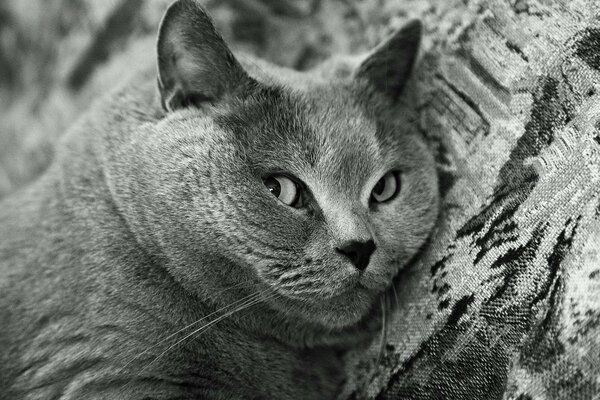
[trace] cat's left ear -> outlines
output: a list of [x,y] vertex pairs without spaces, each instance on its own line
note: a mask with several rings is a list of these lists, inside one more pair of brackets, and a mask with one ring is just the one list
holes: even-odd
[[377,47],[372,52],[358,68],[355,74],[355,78],[360,79],[365,79],[379,91],[396,101],[409,77],[415,63],[418,53],[420,45],[422,33],[422,23],[418,20],[412,20],[393,34],[389,39]]
[[232,94],[240,87],[252,80],[234,56],[223,39],[216,30],[210,18],[197,0],[177,0],[167,9],[160,25],[157,44],[158,60],[158,82],[163,108],[169,111],[190,106],[201,107],[205,104],[215,103]]

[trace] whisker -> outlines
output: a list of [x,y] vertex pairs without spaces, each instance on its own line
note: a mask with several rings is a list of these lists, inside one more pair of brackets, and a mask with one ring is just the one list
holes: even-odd
[[[136,374],[135,378],[140,376],[172,349],[189,338],[207,329],[211,326],[232,315],[235,313],[243,310],[275,296],[275,293],[265,298],[261,298],[262,295],[270,289],[267,289],[260,292],[255,293],[242,299],[244,302],[236,308],[218,317],[188,334],[170,346],[156,357]],[[133,381],[133,377],[122,389],[122,392]],[[202,318],[205,319],[209,316]]]
[[399,309],[399,302],[397,292],[395,286],[396,285],[392,283],[392,290],[394,295],[396,307],[396,309]]
[[[151,346],[134,357],[122,367],[119,370],[119,372],[123,372],[128,366],[140,357],[147,353],[153,349],[184,331],[190,328],[212,316],[221,312],[224,310],[243,302],[256,295],[258,293],[254,293],[237,300],[230,304],[222,307],[191,323],[171,334],[162,339]],[[218,292],[216,296],[222,293],[240,286],[243,284],[247,284],[247,282],[241,282]]]
[[380,347],[378,356],[377,360],[377,364],[379,365],[383,357],[384,352],[387,341],[387,314],[388,310],[387,303],[388,297],[386,291],[381,299],[382,317],[382,325],[380,343]]

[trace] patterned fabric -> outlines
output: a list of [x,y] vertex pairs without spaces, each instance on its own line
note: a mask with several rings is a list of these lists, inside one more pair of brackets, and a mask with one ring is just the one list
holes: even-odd
[[577,400],[600,398],[600,93],[600,13],[596,2],[546,2],[542,5],[491,1],[478,3],[461,16],[461,30],[452,41],[428,51],[419,81],[421,128],[439,146],[439,168],[443,177],[445,211],[438,231],[421,258],[401,277],[400,306],[392,322],[382,357],[378,356],[379,345],[373,346],[373,357],[358,361],[348,393],[349,398],[406,399],[554,399]]
[[[445,206],[436,232],[418,259],[399,276],[398,308],[388,321],[388,334],[365,354],[352,354],[348,370],[350,378],[341,399],[457,399],[571,400],[600,399],[600,4],[595,0],[374,0],[232,1],[206,2],[229,41],[288,67],[307,68],[334,53],[360,52],[369,49],[412,16],[422,19],[426,28],[422,58],[409,93],[417,127],[428,137],[437,155]],[[12,81],[0,79],[0,104],[10,104],[0,114],[0,196],[34,177],[49,161],[49,146],[76,114],[104,88],[97,76],[111,77],[123,70],[109,64],[128,43],[152,35],[167,1],[104,2],[64,0],[53,10],[30,14],[12,0],[0,6],[1,55],[35,50],[36,38],[50,37],[43,62],[53,67],[42,73],[30,67],[42,61],[28,56],[0,59],[0,71]],[[75,10],[77,24],[61,17],[63,9]],[[125,24],[132,28],[111,36],[111,26]],[[38,36],[27,36],[27,21],[35,25]],[[53,37],[48,31],[61,27]]]

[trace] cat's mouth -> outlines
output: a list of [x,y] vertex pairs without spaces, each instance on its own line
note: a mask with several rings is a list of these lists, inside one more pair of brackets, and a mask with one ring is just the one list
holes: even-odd
[[331,279],[332,283],[324,284],[320,282],[313,285],[306,283],[306,287],[301,290],[297,286],[290,290],[284,287],[277,285],[274,286],[275,291],[284,297],[294,300],[310,302],[319,302],[328,301],[339,297],[350,296],[363,292],[374,296],[386,290],[391,283],[391,279],[385,280],[375,277],[367,276],[367,274],[358,274],[343,277],[335,280]]
[[389,288],[392,283],[393,273],[396,269],[379,259],[374,259],[367,269],[359,270],[345,264],[338,264],[326,266],[319,264],[319,268],[309,269],[302,269],[283,266],[273,265],[259,271],[259,275],[262,279],[277,295],[272,301],[272,306],[278,310],[288,315],[294,315],[308,321],[332,328],[348,327],[365,318],[384,292]]
[[377,274],[373,273],[366,273],[361,275],[356,285],[356,287],[365,289],[378,294],[383,292],[389,288],[393,281],[393,275],[391,270],[390,272]]

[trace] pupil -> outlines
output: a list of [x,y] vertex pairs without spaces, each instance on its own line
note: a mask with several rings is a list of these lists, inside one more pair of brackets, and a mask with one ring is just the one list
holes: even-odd
[[380,181],[379,180],[373,189],[373,192],[378,195],[379,195],[383,192],[385,185],[384,181],[382,178]]
[[269,178],[266,182],[265,184],[269,190],[274,196],[279,197],[279,196],[281,192],[281,186],[277,180],[273,178]]

